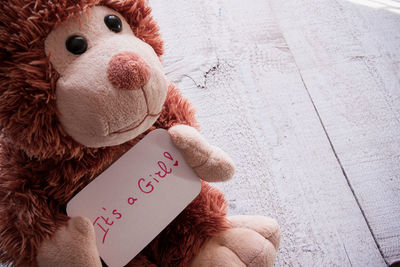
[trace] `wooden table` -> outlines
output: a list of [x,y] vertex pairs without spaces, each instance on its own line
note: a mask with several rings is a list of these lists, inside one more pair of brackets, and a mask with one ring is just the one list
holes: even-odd
[[232,181],[217,186],[224,190],[229,201],[231,214],[261,214],[277,218],[282,228],[282,241],[276,266],[385,266],[400,261],[400,0],[224,0],[185,1],[181,0],[149,0],[159,21],[166,46],[164,65],[169,78],[177,84],[198,109],[198,118],[202,126],[202,133],[212,142],[230,153],[237,165],[237,174]]

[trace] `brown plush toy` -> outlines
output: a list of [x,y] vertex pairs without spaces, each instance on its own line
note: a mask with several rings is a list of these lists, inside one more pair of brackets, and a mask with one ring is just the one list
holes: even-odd
[[176,87],[166,81],[159,58],[163,52],[163,45],[155,22],[150,15],[150,9],[143,0],[1,0],[0,5],[0,126],[1,133],[0,154],[0,263],[19,266],[101,266],[91,222],[84,218],[69,218],[64,211],[70,199],[148,133],[157,128],[167,129],[175,145],[180,149],[188,163],[203,180],[201,194],[127,266],[272,266],[280,238],[279,227],[274,220],[259,216],[242,216],[226,217],[227,204],[221,192],[206,183],[224,181],[233,177],[234,167],[232,161],[223,151],[207,143],[198,132],[193,109]]

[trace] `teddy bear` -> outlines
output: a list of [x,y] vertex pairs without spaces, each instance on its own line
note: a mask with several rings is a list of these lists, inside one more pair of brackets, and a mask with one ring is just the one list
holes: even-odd
[[276,220],[261,216],[227,216],[227,202],[221,192],[208,183],[230,180],[234,173],[234,164],[228,155],[220,149],[208,143],[200,134],[193,107],[174,85],[168,82],[162,70],[161,60],[163,45],[157,24],[151,15],[151,9],[144,0],[2,0],[0,5],[0,196],[0,263],[15,266],[103,266],[96,248],[93,225],[87,218],[79,217],[70,218],[65,214],[68,201],[150,132],[158,128],[167,129],[174,144],[182,153],[186,161],[202,180],[201,192],[192,203],[126,266],[273,266],[280,240],[280,231]]

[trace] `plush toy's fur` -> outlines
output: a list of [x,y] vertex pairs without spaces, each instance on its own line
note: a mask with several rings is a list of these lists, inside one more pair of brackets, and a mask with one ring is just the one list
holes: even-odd
[[[0,124],[1,136],[0,161],[0,263],[12,263],[17,266],[36,266],[35,258],[42,241],[51,237],[60,226],[65,225],[68,219],[65,213],[65,205],[73,196],[126,151],[139,141],[147,132],[129,142],[118,146],[105,148],[87,148],[76,142],[65,133],[58,120],[55,99],[55,86],[59,75],[52,67],[44,52],[44,41],[49,32],[63,21],[95,5],[104,5],[117,11],[125,17],[136,36],[152,46],[159,56],[164,52],[157,25],[150,15],[150,8],[146,7],[145,0],[57,0],[53,1],[41,0],[34,1],[14,0],[6,0],[0,2],[0,98]],[[206,240],[229,227],[226,217],[226,202],[220,192],[204,182],[199,197],[131,262],[129,266],[144,266],[148,264],[156,264],[162,266],[185,266]],[[168,128],[177,124],[185,124],[197,127],[193,110],[175,87],[171,85],[161,116],[150,131],[156,128]]]

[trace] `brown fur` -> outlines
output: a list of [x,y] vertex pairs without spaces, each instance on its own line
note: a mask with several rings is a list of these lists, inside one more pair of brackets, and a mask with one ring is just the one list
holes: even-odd
[[[1,135],[0,154],[0,263],[12,263],[16,266],[36,266],[35,258],[40,245],[43,240],[51,237],[59,226],[64,224],[69,219],[65,214],[65,205],[73,196],[126,151],[138,142],[146,133],[120,146],[95,149],[85,147],[72,140],[63,130],[57,118],[57,111],[55,101],[55,86],[59,75],[52,67],[44,51],[44,41],[49,32],[61,22],[94,5],[105,5],[121,13],[132,27],[135,35],[151,45],[160,57],[163,50],[157,25],[150,15],[150,8],[146,6],[145,0],[55,0],[51,1],[3,0],[0,4],[0,127]],[[146,248],[129,266],[143,266],[147,264],[155,264],[161,266],[185,266],[206,240],[228,227],[225,217],[226,213],[226,202],[220,192],[203,182],[202,191],[198,198]],[[178,89],[171,85],[162,114],[150,131],[156,128],[168,128],[177,124],[187,124],[197,127],[194,112],[188,101],[181,96]]]

